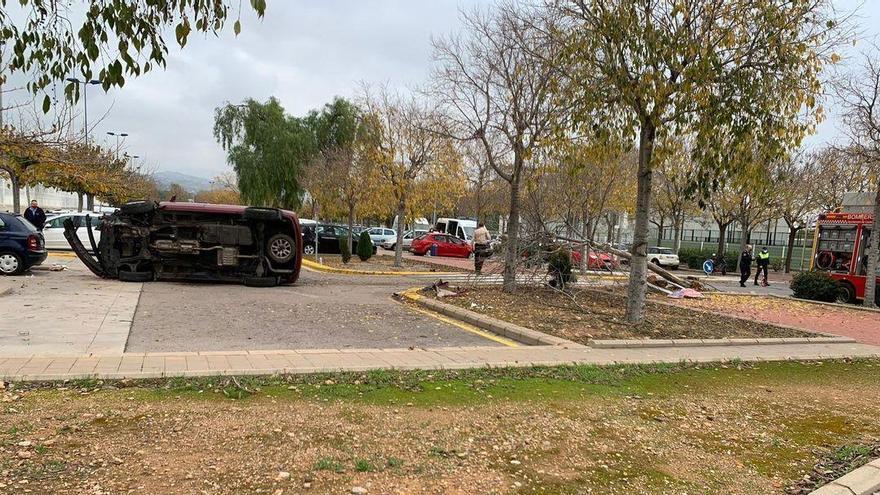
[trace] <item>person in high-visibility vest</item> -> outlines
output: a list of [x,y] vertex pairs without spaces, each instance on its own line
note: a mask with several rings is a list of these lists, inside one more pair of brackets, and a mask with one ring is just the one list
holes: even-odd
[[759,277],[763,270],[763,282],[765,285],[769,285],[768,280],[767,282],[768,276],[769,259],[770,257],[769,252],[767,247],[763,247],[760,253],[756,254],[756,262],[757,266],[756,275],[754,281],[754,285],[759,285]]

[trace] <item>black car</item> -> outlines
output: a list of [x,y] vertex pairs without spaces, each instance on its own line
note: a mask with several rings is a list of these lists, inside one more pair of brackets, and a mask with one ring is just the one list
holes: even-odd
[[[314,255],[317,249],[317,254],[340,254],[339,243],[339,239],[343,239],[347,238],[349,231],[348,227],[344,226],[328,224],[313,224],[309,225],[303,225],[302,229],[303,237],[303,253],[309,255]],[[352,235],[352,253],[357,252],[357,248],[359,240],[359,235]],[[373,253],[376,254],[377,248],[373,244]],[[317,244],[316,241],[316,230],[317,232]]]
[[17,275],[29,269],[33,266],[40,265],[47,257],[43,235],[29,222],[20,215],[9,213],[0,213],[0,274],[7,275]]

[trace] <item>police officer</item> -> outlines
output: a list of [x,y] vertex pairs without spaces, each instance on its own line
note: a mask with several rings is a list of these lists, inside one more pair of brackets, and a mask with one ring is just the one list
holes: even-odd
[[759,285],[758,281],[763,269],[763,275],[765,284],[767,284],[769,261],[769,252],[767,247],[763,247],[760,253],[757,254],[755,258],[756,259],[757,269],[754,281],[754,285]]
[[745,282],[750,278],[751,270],[751,265],[753,258],[752,252],[754,247],[751,245],[747,245],[745,250],[741,254],[739,261],[739,266],[741,274],[740,285],[742,287],[746,287]]

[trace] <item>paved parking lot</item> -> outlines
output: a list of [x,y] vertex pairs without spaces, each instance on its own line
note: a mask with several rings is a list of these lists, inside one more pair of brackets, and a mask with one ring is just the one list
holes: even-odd
[[[91,274],[75,257],[52,256],[44,267],[24,276],[0,278],[0,293],[9,288],[12,292],[0,297],[0,356],[118,354],[124,352],[149,352],[302,349],[400,348],[416,347],[492,346],[498,343],[411,309],[391,299],[393,292],[426,283],[412,278],[333,275],[304,271],[298,285],[265,289],[223,284],[195,284],[160,282],[137,284],[100,279]],[[47,269],[55,261],[69,266],[65,271],[51,271]]]

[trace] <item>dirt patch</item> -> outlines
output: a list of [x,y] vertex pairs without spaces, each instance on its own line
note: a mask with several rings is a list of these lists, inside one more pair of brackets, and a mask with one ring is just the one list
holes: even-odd
[[878,362],[814,364],[778,363],[752,368],[718,367],[667,374],[647,374],[606,385],[577,380],[492,376],[474,380],[437,379],[424,373],[416,389],[373,384],[367,375],[354,382],[263,386],[243,396],[216,390],[216,381],[185,389],[143,388],[106,389],[93,384],[72,389],[5,391],[0,406],[0,493],[42,493],[65,494],[129,493],[210,494],[265,493],[343,494],[360,485],[370,494],[573,493],[731,494],[780,493],[811,470],[820,452],[831,446],[877,438],[880,428],[875,418],[880,386],[875,379]]
[[353,270],[378,271],[406,271],[433,272],[460,271],[453,267],[440,266],[416,260],[403,258],[401,267],[394,267],[394,256],[374,256],[365,262],[360,260],[357,256],[353,256],[349,263],[343,263],[340,256],[326,255],[320,255],[321,263],[329,267]]
[[880,313],[836,306],[823,305],[794,300],[765,297],[746,296],[727,294],[711,295],[704,300],[681,300],[676,303],[685,306],[699,308],[753,320],[800,328],[812,331],[851,337],[863,343],[875,345],[880,345]]
[[790,495],[805,495],[834,480],[880,457],[880,443],[869,444],[843,445],[822,456],[811,471],[793,485],[787,488],[786,493]]
[[580,343],[587,343],[592,339],[685,339],[801,337],[815,334],[782,328],[773,325],[739,320],[723,315],[692,311],[684,307],[675,307],[648,300],[645,323],[632,325],[625,323],[625,296],[609,291],[575,289],[569,295],[547,288],[520,288],[516,294],[508,294],[495,287],[469,289],[460,296],[444,298],[443,302],[452,304],[519,325]]

